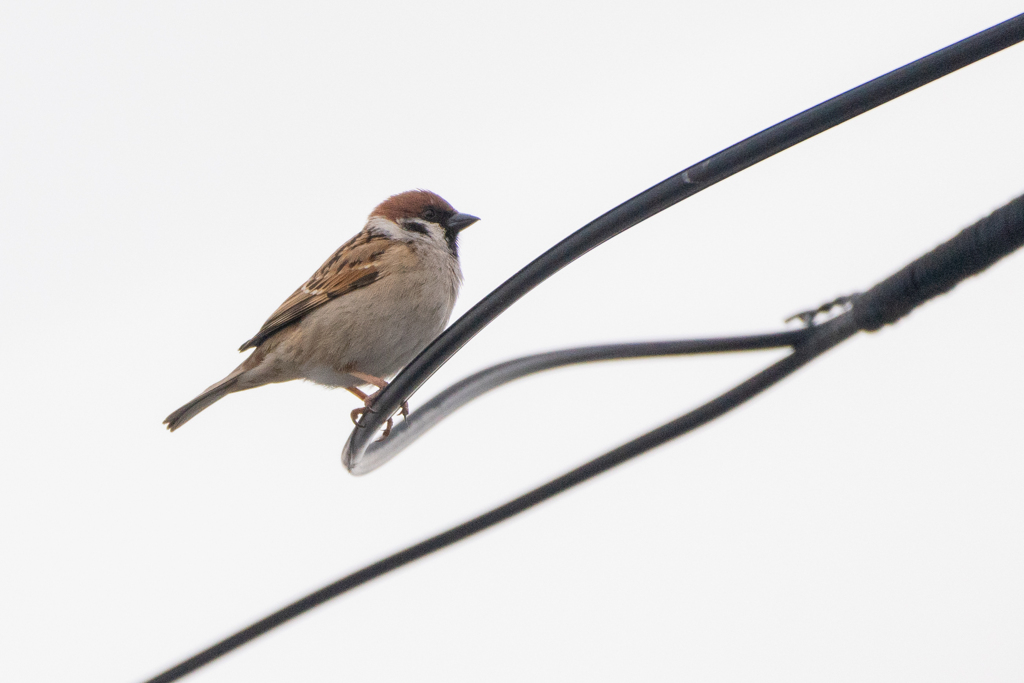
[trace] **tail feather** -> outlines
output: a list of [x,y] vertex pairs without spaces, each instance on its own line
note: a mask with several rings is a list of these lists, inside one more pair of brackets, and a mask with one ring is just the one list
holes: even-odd
[[164,421],[167,426],[168,430],[172,432],[187,422],[200,412],[230,393],[237,390],[236,385],[239,379],[238,374],[233,373],[226,378],[208,388],[202,393],[169,415]]
[[269,380],[265,378],[254,377],[250,371],[258,371],[271,347],[265,345],[258,348],[227,376],[169,415],[164,421],[169,431],[173,432],[200,412],[230,393],[260,386]]

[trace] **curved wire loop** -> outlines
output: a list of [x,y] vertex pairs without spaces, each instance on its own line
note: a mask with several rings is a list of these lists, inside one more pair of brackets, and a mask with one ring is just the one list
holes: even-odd
[[1024,13],[861,85],[764,130],[684,170],[628,200],[576,231],[530,263],[485,297],[437,338],[402,370],[376,400],[375,411],[365,413],[344,446],[341,460],[350,471],[367,471],[373,469],[372,462],[364,469],[362,461],[373,438],[385,421],[442,365],[485,326],[540,283],[582,255],[623,231],[730,176],[805,140],[952,72],[1024,40]]
[[[572,348],[527,356],[497,364],[470,376],[447,388],[415,411],[405,420],[394,427],[388,437],[370,444],[362,458],[355,462],[344,461],[351,474],[361,475],[376,469],[397,455],[426,432],[467,403],[495,388],[534,373],[574,364],[602,361],[664,356],[733,352],[792,347],[798,344],[812,332],[808,328],[790,331],[738,337],[691,340],[618,344]],[[346,444],[346,455],[351,452]]]
[[[494,388],[534,373],[573,364],[633,358],[746,351],[786,347],[799,348],[813,335],[811,328],[794,331],[726,338],[606,345],[574,348],[522,357],[487,368],[445,389],[395,428],[389,437],[369,445],[360,461],[344,463],[353,475],[364,474],[386,463],[435,425],[467,403]],[[969,227],[863,294],[839,298],[815,310],[794,316],[812,325],[815,314],[825,312],[837,305],[852,306],[858,329],[873,331],[895,322],[925,301],[949,290],[965,278],[980,272],[1024,243],[1024,199],[1023,195]],[[345,456],[351,453],[346,443]]]

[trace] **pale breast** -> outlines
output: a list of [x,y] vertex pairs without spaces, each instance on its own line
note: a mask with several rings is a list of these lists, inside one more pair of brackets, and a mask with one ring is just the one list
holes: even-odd
[[353,386],[363,384],[347,373],[352,370],[384,378],[393,376],[445,328],[453,309],[461,281],[461,274],[457,260],[445,250],[419,245],[404,245],[382,263],[383,276],[372,284],[328,302],[305,316],[299,323],[296,348],[292,351],[304,377],[317,383],[332,386]]

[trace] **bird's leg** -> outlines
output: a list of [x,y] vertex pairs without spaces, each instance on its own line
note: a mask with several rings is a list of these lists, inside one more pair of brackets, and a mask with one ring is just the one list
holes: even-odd
[[368,397],[366,393],[357,388],[351,387],[345,387],[346,390],[355,395],[361,400],[365,402]]
[[[366,383],[377,387],[379,389],[367,398],[372,402],[379,393],[388,386],[388,382],[381,378],[356,371],[350,371],[347,373]],[[408,401],[404,401],[401,406],[401,413],[403,417],[407,417],[409,413]]]

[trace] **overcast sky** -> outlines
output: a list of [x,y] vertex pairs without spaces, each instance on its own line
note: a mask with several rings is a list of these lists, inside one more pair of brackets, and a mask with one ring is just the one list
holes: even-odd
[[[456,316],[554,243],[613,206],[683,168],[792,114],[1022,11],[1015,1],[867,0],[860,2],[463,3],[47,2],[20,0],[0,10],[0,402],[0,679],[7,681],[136,681],[151,675],[327,582],[493,506],[691,409],[783,353],[611,363],[553,371],[521,381],[470,404],[377,472],[352,478],[338,461],[357,402],[350,394],[296,382],[235,394],[169,435],[161,419],[238,364],[238,345],[391,193],[424,186],[483,219],[462,235],[464,284]],[[481,535],[337,599],[196,673],[189,681],[959,681],[1024,679],[1024,440],[1021,435],[1024,255],[1018,253],[878,334],[860,335],[738,411]],[[960,71],[731,178],[605,244],[536,289],[472,341],[411,400],[413,409],[450,383],[497,361],[563,346],[773,331],[788,315],[872,284],[1024,191],[1024,47],[1017,46]]]

